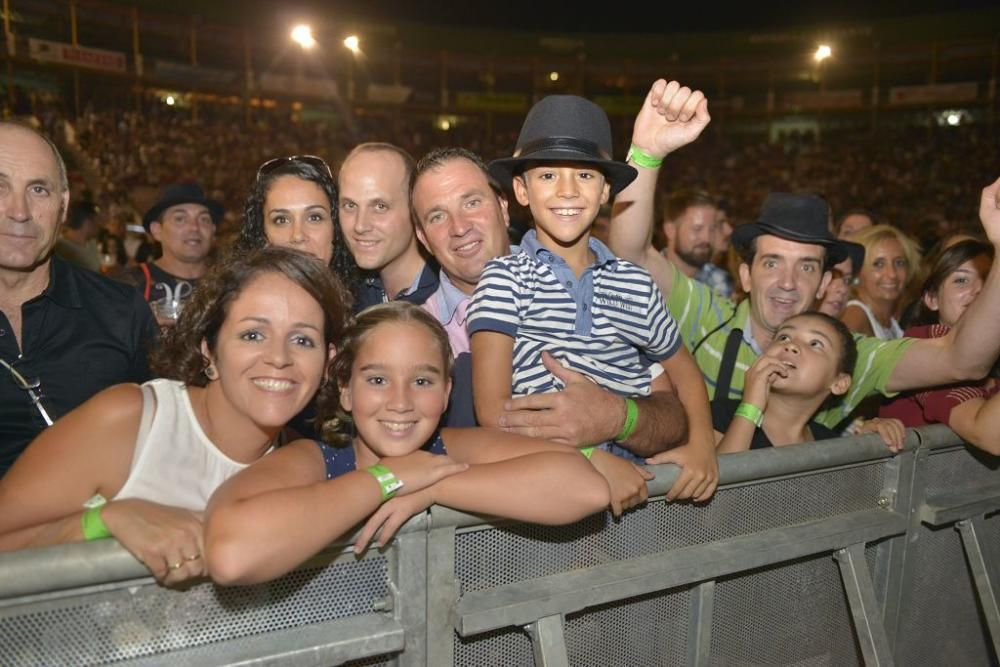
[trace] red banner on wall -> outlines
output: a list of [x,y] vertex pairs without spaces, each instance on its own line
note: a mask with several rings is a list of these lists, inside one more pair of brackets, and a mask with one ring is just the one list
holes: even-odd
[[127,63],[125,54],[121,52],[77,46],[65,43],[29,38],[29,54],[32,59],[45,62],[53,62],[61,64],[122,73],[126,71]]

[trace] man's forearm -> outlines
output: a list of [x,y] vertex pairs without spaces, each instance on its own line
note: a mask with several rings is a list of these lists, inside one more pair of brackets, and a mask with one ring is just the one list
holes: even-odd
[[675,391],[655,391],[647,397],[634,399],[639,411],[639,416],[635,431],[630,438],[620,444],[637,456],[648,457],[686,442],[688,437],[688,420],[683,406]]

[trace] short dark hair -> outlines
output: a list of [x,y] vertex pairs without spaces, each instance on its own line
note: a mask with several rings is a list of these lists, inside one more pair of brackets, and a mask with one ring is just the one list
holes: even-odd
[[436,148],[426,154],[417,162],[410,179],[409,191],[411,210],[411,216],[418,225],[420,220],[413,205],[413,192],[418,179],[427,172],[439,168],[452,161],[462,159],[469,161],[482,172],[490,188],[498,198],[504,197],[503,189],[490,173],[485,161],[477,154],[467,149],[459,147]]
[[694,189],[684,189],[665,194],[662,199],[663,221],[675,221],[689,208],[696,206],[706,206],[718,209],[717,199],[711,196],[707,191]]
[[[267,246],[246,254],[234,253],[215,265],[198,283],[174,327],[166,333],[162,342],[151,354],[150,365],[156,376],[178,380],[188,385],[202,387],[209,381],[205,373],[208,363],[201,351],[201,342],[206,340],[209,350],[215,352],[218,336],[232,304],[251,281],[262,274],[275,273],[284,276],[303,289],[321,306],[324,314],[324,341],[326,345],[336,344],[351,318],[350,297],[338,278],[313,256],[288,248],[277,246]],[[330,383],[326,383],[317,396],[317,405],[322,405],[325,392],[331,392]],[[328,367],[323,377],[330,377]],[[326,417],[320,409],[320,419]]]
[[346,285],[353,289],[360,281],[360,272],[343,236],[338,220],[338,200],[337,187],[328,171],[306,161],[290,159],[257,179],[245,203],[244,216],[234,248],[236,253],[243,253],[262,248],[268,245],[265,229],[264,203],[272,185],[278,179],[284,176],[291,176],[314,183],[322,189],[328,200],[333,228],[334,248],[330,263],[330,267]]
[[96,204],[90,201],[82,201],[78,202],[73,202],[69,205],[65,224],[69,229],[76,230],[80,229],[87,221],[97,217],[99,210]]

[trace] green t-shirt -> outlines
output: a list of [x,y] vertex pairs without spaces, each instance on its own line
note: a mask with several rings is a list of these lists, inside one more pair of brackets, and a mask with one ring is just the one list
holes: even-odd
[[[694,350],[694,357],[705,378],[710,400],[714,397],[724,349],[730,331],[737,327],[744,332],[733,371],[729,394],[730,398],[741,399],[745,379],[745,372],[759,356],[750,345],[748,320],[750,316],[749,298],[737,304],[729,299],[720,296],[707,286],[683,275],[674,265],[673,270],[673,287],[667,299],[668,309],[678,323],[682,338],[689,350]],[[864,399],[875,392],[890,396],[895,394],[886,390],[886,384],[904,352],[913,341],[909,338],[887,341],[856,334],[858,357],[852,376],[852,385],[848,393],[818,413],[814,420],[832,429],[847,417]]]

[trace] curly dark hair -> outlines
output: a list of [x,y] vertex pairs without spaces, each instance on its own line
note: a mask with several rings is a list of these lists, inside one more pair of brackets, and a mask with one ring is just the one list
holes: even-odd
[[332,223],[334,228],[334,245],[330,268],[351,291],[355,292],[360,280],[360,271],[345,241],[338,219],[338,191],[328,166],[313,164],[314,161],[323,162],[317,158],[311,158],[306,162],[301,155],[286,158],[277,166],[257,178],[245,204],[244,217],[233,251],[239,255],[268,245],[265,228],[264,202],[272,184],[281,176],[292,176],[317,184],[325,193],[329,202]]
[[[336,344],[351,321],[350,297],[340,280],[314,257],[296,250],[277,246],[268,246],[245,254],[234,253],[218,263],[200,280],[178,319],[177,324],[166,333],[161,343],[150,355],[150,366],[156,376],[177,380],[192,386],[204,387],[208,381],[205,372],[209,362],[201,352],[201,343],[205,340],[210,351],[215,352],[219,332],[227,316],[230,306],[250,282],[260,275],[273,272],[285,276],[312,296],[322,308],[324,315],[324,339],[327,346]],[[338,396],[332,382],[324,381],[316,397],[320,420],[328,416],[321,407],[330,402],[328,395]],[[331,366],[324,371],[324,378],[331,378]]]
[[350,443],[345,426],[351,422],[350,415],[340,408],[339,389],[346,388],[350,381],[352,368],[362,345],[377,327],[386,323],[413,323],[425,327],[432,335],[442,356],[444,377],[450,378],[453,365],[452,351],[447,332],[434,316],[422,308],[410,303],[399,300],[372,306],[359,313],[354,322],[344,333],[337,348],[337,354],[331,365],[330,374],[337,389],[323,397],[330,402],[323,404],[317,403],[320,413],[337,417],[323,425],[323,436],[326,441],[342,447]]

